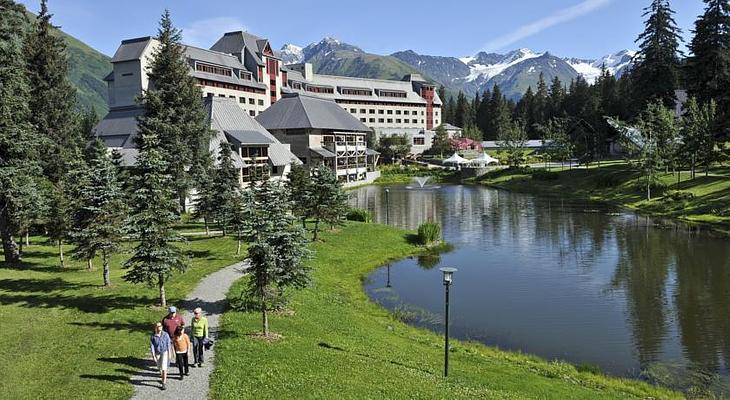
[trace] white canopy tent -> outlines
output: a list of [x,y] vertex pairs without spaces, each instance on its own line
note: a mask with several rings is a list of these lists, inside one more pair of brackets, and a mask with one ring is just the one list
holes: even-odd
[[474,165],[486,165],[484,166],[491,164],[499,164],[499,160],[493,157],[492,157],[485,152],[481,153],[477,158],[471,160],[470,163]]
[[458,155],[458,153],[454,153],[452,156],[444,160],[443,161],[444,164],[457,164],[457,165],[470,163],[468,162],[470,161]]

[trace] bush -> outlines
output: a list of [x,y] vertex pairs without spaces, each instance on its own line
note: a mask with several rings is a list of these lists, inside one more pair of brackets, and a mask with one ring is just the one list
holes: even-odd
[[666,192],[665,196],[669,199],[673,201],[680,202],[690,201],[694,199],[694,194],[690,192],[677,190],[671,190]]
[[558,180],[559,178],[559,174],[555,172],[541,169],[539,169],[532,172],[532,179],[536,180],[545,181],[551,181]]
[[441,236],[441,226],[437,223],[433,223],[430,222],[422,224],[418,227],[418,238],[420,243],[424,245],[428,245],[435,242],[439,241]]
[[351,221],[367,222],[366,223],[372,222],[372,217],[370,213],[366,210],[357,208],[351,208],[346,215],[346,220]]

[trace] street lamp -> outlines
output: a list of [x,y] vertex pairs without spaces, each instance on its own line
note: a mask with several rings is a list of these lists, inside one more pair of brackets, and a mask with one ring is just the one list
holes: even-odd
[[387,267],[387,277],[386,288],[390,288],[391,287],[390,270],[391,264],[388,264]]
[[386,225],[389,225],[389,190],[387,187],[385,190],[386,209]]
[[439,269],[443,274],[443,284],[445,288],[445,318],[444,322],[445,330],[444,361],[444,377],[448,376],[449,343],[449,289],[452,283],[453,279],[453,275],[457,270],[456,268],[448,267],[443,267]]

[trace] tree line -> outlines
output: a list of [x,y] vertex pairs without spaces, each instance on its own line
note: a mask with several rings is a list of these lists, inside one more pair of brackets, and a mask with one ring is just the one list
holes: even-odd
[[[644,10],[645,28],[636,40],[639,49],[628,69],[618,79],[604,67],[599,77],[591,85],[581,75],[568,82],[562,82],[556,77],[548,83],[541,72],[535,88],[529,87],[519,101],[508,100],[497,85],[477,94],[470,100],[461,91],[456,97],[450,96],[442,108],[443,121],[464,128],[464,136],[477,140],[504,140],[526,134],[525,139],[544,139],[548,133],[553,139],[558,129],[569,145],[558,152],[589,161],[599,160],[609,154],[608,140],[620,141],[619,132],[608,122],[607,117],[635,124],[648,112],[656,112],[656,104],[673,111],[677,101],[677,90],[686,90],[689,97],[683,111],[691,115],[693,106],[705,111],[706,116],[710,109],[714,110],[710,128],[716,153],[725,147],[716,144],[729,140],[730,134],[730,2],[726,0],[704,0],[706,6],[703,14],[697,18],[691,41],[688,45],[690,53],[686,58],[679,49],[681,31],[676,24],[673,11],[668,0],[652,0]],[[443,87],[438,91],[442,99],[448,98]],[[692,160],[691,150],[683,156]],[[696,115],[688,116],[688,120],[696,120]],[[709,158],[717,159],[721,155],[717,154]]]

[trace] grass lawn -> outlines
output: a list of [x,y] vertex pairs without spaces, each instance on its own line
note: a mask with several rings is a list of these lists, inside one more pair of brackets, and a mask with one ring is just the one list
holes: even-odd
[[[25,249],[25,266],[15,270],[0,265],[0,322],[3,339],[0,348],[0,399],[68,399],[73,398],[126,399],[132,396],[133,388],[128,382],[143,358],[149,357],[149,337],[152,323],[162,318],[166,311],[153,306],[158,301],[158,292],[156,288],[125,283],[121,278],[124,271],[119,267],[128,254],[114,256],[111,273],[113,288],[102,288],[101,260],[95,260],[96,271],[85,272],[85,263],[71,261],[66,269],[60,269],[55,247],[42,242],[43,238],[33,238],[32,245]],[[235,257],[236,243],[232,238],[191,238],[185,246],[192,256],[192,266],[185,274],[175,275],[166,287],[169,304],[173,304],[184,297],[205,275],[236,262],[243,257]]]
[[[264,398],[271,399],[304,398],[360,399],[367,398],[458,398],[521,399],[682,398],[678,394],[636,381],[610,378],[588,372],[578,372],[573,366],[560,362],[548,363],[536,357],[505,352],[474,343],[454,342],[450,363],[450,378],[442,378],[443,340],[441,335],[406,325],[368,299],[362,287],[362,280],[373,269],[389,260],[416,253],[419,249],[408,241],[408,232],[382,225],[357,223],[349,223],[338,232],[324,232],[323,241],[312,245],[315,251],[313,281],[310,287],[292,294],[290,308],[294,312],[271,316],[271,330],[284,336],[279,341],[265,342],[251,335],[260,331],[260,313],[229,311],[223,317],[223,331],[217,343],[217,363],[212,382],[212,399]],[[237,298],[246,281],[242,279],[232,289],[228,297]]]
[[[589,168],[573,169],[553,169],[551,173],[546,174],[537,169],[511,170],[501,170],[490,173],[475,181],[510,190],[560,196],[565,196],[568,192],[572,198],[608,202],[657,216],[674,218],[697,223],[710,224],[719,231],[730,232],[730,167],[719,167],[711,169],[708,177],[698,171],[694,180],[690,180],[689,172],[683,172],[678,186],[676,174],[662,174],[660,178],[666,189],[663,193],[653,193],[652,200],[646,201],[645,180],[624,161],[603,162],[600,168],[595,164]],[[672,192],[691,193],[692,198],[682,199],[672,198]]]

